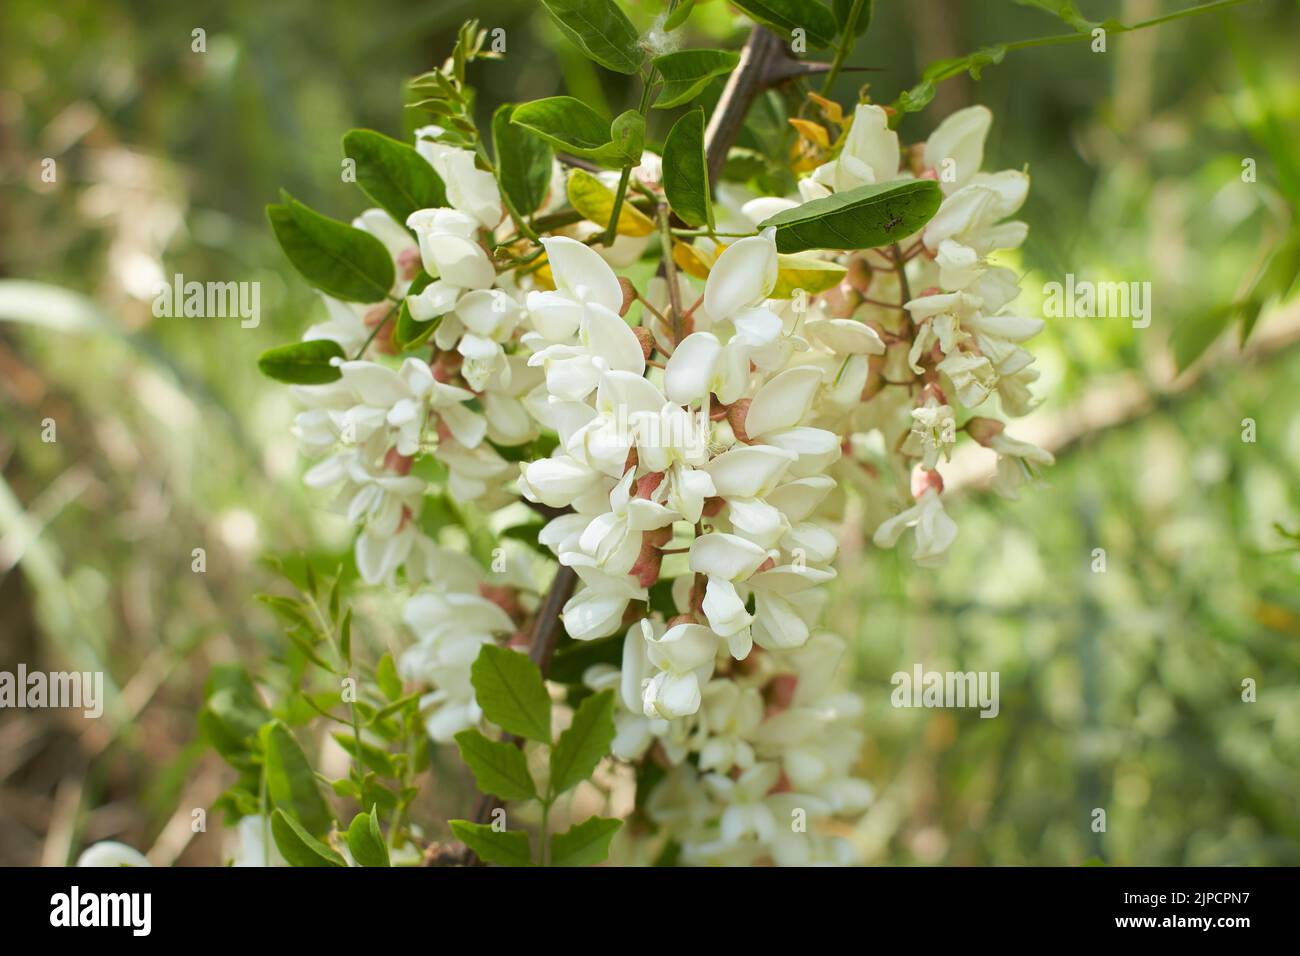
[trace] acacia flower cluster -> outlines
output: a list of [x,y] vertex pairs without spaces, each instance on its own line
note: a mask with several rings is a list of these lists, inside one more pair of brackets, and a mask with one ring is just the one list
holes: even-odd
[[[902,147],[887,110],[868,101],[848,113],[816,96],[824,126],[801,120],[786,194],[763,194],[750,184],[724,183],[715,210],[707,181],[683,202],[679,126],[700,121],[688,114],[669,135],[665,158],[643,150],[599,176],[550,154],[562,133],[506,115],[534,138],[526,209],[515,167],[499,143],[495,166],[467,120],[417,130],[407,182],[434,174],[441,205],[406,210],[403,222],[382,208],[367,209],[352,226],[381,243],[393,281],[378,301],[358,304],[324,293],[328,318],[302,337],[333,350],[318,380],[294,386],[303,406],[293,430],[312,464],[304,477],[356,525],[355,563],[364,582],[408,590],[404,619],[414,639],[399,660],[400,676],[423,692],[419,705],[430,738],[441,744],[489,723],[474,688],[474,664],[487,644],[528,650],[529,636],[543,633],[544,596],[570,574],[579,582],[562,606],[562,654],[589,654],[569,692],[614,694],[613,760],[656,769],[639,801],[646,825],[623,834],[624,859],[645,859],[667,844],[688,864],[852,862],[852,847],[830,831],[870,805],[871,786],[852,774],[864,735],[861,702],[836,680],[846,641],[820,626],[850,499],[859,499],[875,544],[891,548],[911,530],[916,565],[940,566],[959,530],[944,508],[942,466],[963,434],[998,455],[996,490],[1011,497],[1052,456],[1007,434],[990,406],[1013,418],[1032,408],[1033,356],[1022,346],[1043,324],[1014,310],[1018,277],[999,257],[1024,242],[1025,171],[981,172],[991,113],[978,105],[947,117],[926,142]],[[521,531],[549,562],[515,539],[486,555],[466,553],[467,529],[504,543]],[[642,289],[620,271],[645,258],[660,265]],[[438,89],[460,90],[454,69]]]

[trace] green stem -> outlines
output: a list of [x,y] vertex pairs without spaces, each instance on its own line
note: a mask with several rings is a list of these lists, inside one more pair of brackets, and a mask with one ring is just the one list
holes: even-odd
[[[626,195],[632,169],[641,162],[638,156],[636,161],[623,167],[616,193],[610,219],[601,244],[611,246],[615,241],[621,209]],[[643,79],[643,87],[637,111],[643,118],[647,115],[652,87],[655,79],[656,70],[652,67],[650,71]]]
[[[1246,0],[1214,0],[1128,25],[1121,24],[1108,28],[1108,32],[1123,33],[1144,29],[1180,19],[1238,5]],[[1069,43],[1091,39],[1091,32],[1076,32],[1010,42],[1003,45],[1007,52],[1035,47]]]
[[549,814],[554,798],[549,782],[548,784],[546,797],[542,802],[542,811],[539,836],[540,845],[539,850],[539,860],[541,866],[548,866],[548,846]]
[[661,253],[665,278],[668,290],[669,305],[672,316],[671,325],[674,349],[681,340],[683,318],[681,309],[680,292],[675,262],[673,258],[673,245],[668,208],[661,203],[657,214],[662,246]]
[[854,0],[841,34],[840,43],[836,50],[830,70],[827,74],[822,86],[821,96],[828,95],[842,69],[844,62],[857,44],[857,23],[868,0]]
[[271,841],[269,808],[268,803],[268,788],[265,758],[263,758],[260,774],[259,793],[259,799],[262,821],[263,851],[263,866],[271,867],[270,857]]
[[631,173],[633,166],[623,166],[607,230],[602,240],[602,244],[608,246],[612,245],[616,238],[618,224]]
[[688,229],[684,228],[674,228],[670,230],[674,236],[683,237],[691,237],[706,236],[722,238],[748,238],[759,234],[755,231],[741,232],[726,232],[711,230],[707,228]]

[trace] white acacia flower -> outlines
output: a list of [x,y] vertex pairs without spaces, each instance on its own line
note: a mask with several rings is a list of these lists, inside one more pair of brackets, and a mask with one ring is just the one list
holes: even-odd
[[[417,234],[424,268],[428,275],[442,281],[440,296],[445,296],[447,287],[462,289],[486,289],[493,285],[497,274],[491,260],[476,238],[477,223],[472,217],[451,209],[430,208],[416,211],[408,217],[406,225]],[[422,302],[429,297],[422,295]]]
[[603,374],[608,371],[625,371],[641,377],[645,369],[645,357],[640,343],[631,329],[616,312],[596,303],[586,303],[581,319],[577,344],[553,344],[543,348],[530,357],[529,365],[544,367],[546,376],[546,386],[551,395],[563,401],[580,402],[586,399],[599,383]]
[[768,801],[768,795],[780,778],[780,767],[773,763],[758,763],[746,770],[736,779],[714,773],[703,776],[704,782],[717,801],[725,806],[720,819],[720,837],[725,844],[733,844],[745,841],[754,841],[760,844],[770,844],[785,824],[778,821]]
[[152,866],[140,851],[123,843],[115,841],[100,841],[86,848],[78,858],[76,866],[81,868],[92,867],[147,867]]
[[927,488],[913,506],[882,523],[873,535],[873,542],[879,547],[894,547],[906,529],[915,529],[916,544],[912,559],[921,567],[939,567],[946,561],[947,551],[957,535],[957,526],[945,513],[939,492],[932,488]]
[[755,764],[755,753],[751,742],[764,717],[764,703],[760,691],[754,686],[741,688],[734,680],[711,680],[703,690],[698,735],[702,740],[699,759],[699,770],[727,774],[735,767],[745,771]]
[[911,409],[912,426],[902,450],[908,455],[920,455],[923,469],[934,470],[941,455],[947,461],[956,440],[955,417],[952,408],[946,404],[940,404],[934,396],[930,394],[922,406]]
[[1015,439],[1001,431],[988,440],[988,447],[998,453],[996,475],[991,486],[998,495],[1011,500],[1017,500],[1020,487],[1034,479],[1037,467],[1052,466],[1056,461],[1051,453],[1031,443]]
[[599,568],[609,574],[626,574],[631,570],[642,550],[643,532],[660,529],[670,525],[682,516],[650,499],[632,496],[635,469],[628,470],[609,495],[609,510],[594,517],[576,539],[577,550],[564,551],[559,554],[560,563],[573,566],[584,565]]
[[733,534],[714,532],[695,537],[690,548],[689,565],[691,571],[706,575],[707,581],[702,609],[713,631],[727,640],[730,652],[738,660],[748,656],[752,643],[750,625],[754,619],[737,590],[736,583],[745,581],[766,561],[775,554],[747,539]]
[[882,107],[872,104],[861,104],[856,107],[853,120],[842,149],[837,158],[817,168],[809,178],[800,182],[801,192],[806,201],[827,195],[830,189],[839,192],[867,185],[886,182],[899,177],[900,150],[897,133],[889,128],[888,115]]
[[628,604],[634,600],[646,601],[649,593],[633,578],[625,574],[611,574],[592,566],[577,564],[573,566],[583,585],[565,604],[561,616],[567,632],[574,640],[592,640],[615,633],[622,624]]
[[416,149],[433,167],[445,185],[448,201],[455,209],[473,218],[477,226],[490,229],[495,227],[502,218],[502,205],[498,186],[492,173],[477,168],[475,152],[435,141],[445,132],[441,126],[429,125],[415,130]]
[[514,624],[499,606],[477,594],[450,590],[445,592],[427,591],[412,597],[405,606],[402,619],[416,636],[418,642],[406,650],[398,660],[399,674],[406,680],[432,685],[433,690],[422,697],[420,706],[430,735],[435,741],[448,742],[460,731],[478,724],[482,717],[470,680],[470,670],[483,645],[495,642],[495,637],[513,632]]
[[672,719],[688,716],[697,712],[701,702],[701,688],[713,673],[719,637],[708,627],[688,623],[676,624],[659,635],[643,620],[643,637],[646,643],[647,660],[658,671],[643,682],[642,697],[645,716]]
[[983,105],[976,105],[952,113],[941,122],[926,142],[923,154],[924,166],[936,171],[940,187],[945,195],[949,195],[970,182],[982,166],[985,141],[992,122],[992,113]]

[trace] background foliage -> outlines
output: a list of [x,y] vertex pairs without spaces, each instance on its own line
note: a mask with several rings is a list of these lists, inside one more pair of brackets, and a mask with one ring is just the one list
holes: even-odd
[[[920,140],[943,114],[977,100],[995,111],[988,168],[1030,164],[1023,307],[1032,314],[1041,283],[1076,276],[1152,282],[1156,312],[1148,330],[1117,320],[1052,319],[1035,344],[1046,402],[1032,424],[1062,448],[1047,485],[1013,506],[972,488],[952,511],[962,529],[948,569],[922,572],[894,552],[875,552],[848,522],[830,624],[854,641],[853,677],[868,699],[868,743],[860,771],[878,787],[878,804],[846,834],[875,863],[1300,863],[1300,589],[1293,531],[1300,528],[1300,403],[1296,305],[1266,309],[1253,355],[1242,358],[1225,335],[1191,376],[1175,379],[1172,340],[1212,338],[1214,306],[1239,299],[1296,214],[1294,142],[1300,130],[1299,6],[1287,0],[1259,0],[1232,11],[1112,39],[1105,55],[1078,44],[1013,52],[976,82],[964,76],[940,85],[934,104],[902,123],[904,140]],[[257,374],[256,355],[294,336],[321,307],[278,252],[261,210],[280,188],[336,216],[359,210],[356,188],[340,181],[340,130],[364,126],[402,137],[419,116],[402,108],[403,81],[441,62],[467,15],[507,30],[507,62],[474,67],[481,126],[499,102],[567,92],[612,115],[633,105],[624,78],[595,70],[526,2],[410,2],[191,3],[10,0],[0,16],[0,279],[27,278],[78,293],[52,301],[6,285],[0,328],[0,667],[103,670],[112,689],[102,722],[53,711],[0,713],[0,864],[65,863],[95,839],[124,839],[160,862],[218,862],[222,837],[215,815],[204,835],[190,833],[190,808],[211,805],[231,775],[195,738],[195,716],[213,663],[291,657],[273,614],[251,597],[276,579],[258,559],[264,549],[332,569],[346,549],[346,527],[300,486],[286,391]],[[864,78],[882,103],[914,85],[924,64],[997,42],[1062,32],[1059,20],[1008,0],[877,0],[874,24],[849,64],[879,71],[843,74],[834,92],[850,102]],[[919,661],[930,669],[999,669],[1003,714],[893,710],[888,676]],[[177,272],[191,279],[261,281],[263,325],[241,330],[237,320],[153,318],[152,284]],[[431,773],[411,815],[439,821],[466,813],[473,790],[455,753],[433,749]],[[372,661],[405,641],[393,601],[365,590],[354,603],[356,636]],[[737,48],[747,28],[721,0],[712,0],[690,18],[703,44]],[[1185,5],[1155,0],[1091,1],[1088,16],[1138,21]],[[625,3],[639,27],[649,26],[661,3]],[[1108,808],[1108,833],[1090,831],[1091,808]],[[1258,703],[1240,702],[1242,678],[1258,681]],[[1241,182],[1242,158],[1257,160],[1258,182]],[[207,53],[190,52],[193,28],[207,30]],[[57,183],[40,182],[40,161],[57,161]],[[42,419],[56,419],[58,442],[41,442]],[[1090,572],[1096,547],[1107,549],[1107,574]],[[196,547],[207,549],[207,573],[190,571]],[[1240,440],[1245,417],[1257,421],[1258,442]],[[676,112],[648,130],[660,145]]]

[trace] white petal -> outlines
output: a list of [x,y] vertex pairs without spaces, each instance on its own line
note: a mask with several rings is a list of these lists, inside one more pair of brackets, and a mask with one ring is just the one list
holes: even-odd
[[752,441],[768,432],[789,428],[798,424],[807,413],[822,381],[822,370],[812,366],[797,366],[780,373],[763,386],[754,397],[745,419],[745,432]]
[[[985,106],[977,105],[953,112],[941,122],[926,142],[924,153],[924,166],[938,170],[940,188],[947,195],[967,183],[979,170],[983,161],[984,144],[992,121],[992,114]],[[946,177],[945,172],[951,168],[952,177]]]
[[746,308],[754,306],[766,298],[775,286],[778,269],[778,262],[773,230],[767,230],[763,235],[741,239],[726,248],[715,262],[706,282],[704,293],[704,309],[715,320],[727,319]]
[[692,543],[689,556],[689,566],[692,571],[718,577],[730,581],[742,580],[750,576],[759,565],[768,558],[768,552],[763,548],[737,535],[715,532],[696,537]]
[[664,374],[664,390],[668,399],[678,404],[686,405],[708,394],[722,349],[720,341],[709,332],[695,332],[683,339],[666,363]]
[[614,272],[598,253],[583,243],[567,237],[550,237],[542,240],[557,290],[568,294],[579,301],[597,304],[616,313],[621,309],[623,298],[622,289]]
[[864,323],[849,319],[827,319],[808,322],[806,328],[813,337],[831,351],[841,355],[850,354],[861,354],[882,355],[885,351],[885,344],[876,331]]
[[854,159],[870,169],[871,177],[867,182],[884,182],[897,178],[899,163],[899,146],[897,133],[889,129],[888,116],[882,107],[872,104],[862,104],[856,108],[853,121],[841,157],[841,162],[846,157]]
[[631,372],[639,376],[644,373],[645,361],[641,344],[632,330],[616,312],[598,305],[588,307],[584,323],[585,339],[592,353],[604,361],[606,368]]
[[704,470],[712,477],[716,494],[724,498],[737,497],[750,498],[759,496],[781,477],[794,459],[795,455],[770,446],[747,446],[741,445],[723,453],[704,466]]

